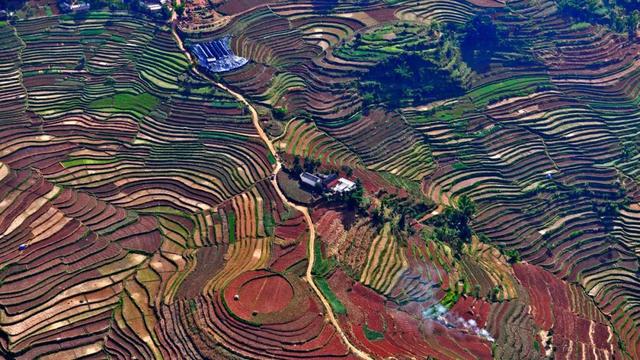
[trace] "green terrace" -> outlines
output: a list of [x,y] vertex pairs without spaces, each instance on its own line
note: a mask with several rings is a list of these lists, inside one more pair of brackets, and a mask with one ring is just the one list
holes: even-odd
[[553,87],[548,76],[522,76],[485,84],[472,90],[467,94],[478,108],[483,108],[492,103],[511,97],[527,96],[543,89],[548,89]]
[[82,158],[71,158],[73,159],[66,160],[60,163],[66,168],[70,168],[78,166],[95,165],[109,164],[118,161],[115,159],[102,159]]
[[122,111],[135,113],[143,116],[148,114],[159,104],[160,100],[156,97],[148,93],[136,94],[120,93],[113,96],[101,98],[93,101],[88,105],[89,109],[105,112],[118,112]]
[[426,51],[428,50],[433,51],[436,44],[437,38],[435,33],[431,27],[409,23],[397,23],[399,24],[386,25],[357,35],[350,41],[335,49],[334,55],[353,61],[380,61],[389,56],[410,52]]

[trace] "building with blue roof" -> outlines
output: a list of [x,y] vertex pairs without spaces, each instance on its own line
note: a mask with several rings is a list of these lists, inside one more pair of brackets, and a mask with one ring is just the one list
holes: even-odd
[[245,65],[248,61],[248,59],[235,55],[230,46],[231,36],[225,36],[223,38],[208,42],[194,44],[190,48],[192,52],[198,60],[199,65],[211,72],[224,72],[236,69]]

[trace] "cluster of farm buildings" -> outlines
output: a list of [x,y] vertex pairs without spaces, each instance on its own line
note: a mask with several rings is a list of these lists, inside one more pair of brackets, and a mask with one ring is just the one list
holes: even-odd
[[338,194],[347,193],[352,191],[356,188],[356,184],[352,181],[342,177],[338,178],[337,174],[314,174],[307,172],[303,172],[300,176],[301,183],[316,190],[320,190]]
[[88,2],[73,0],[66,0],[59,2],[59,7],[62,12],[77,12],[86,11],[90,10],[90,5]]

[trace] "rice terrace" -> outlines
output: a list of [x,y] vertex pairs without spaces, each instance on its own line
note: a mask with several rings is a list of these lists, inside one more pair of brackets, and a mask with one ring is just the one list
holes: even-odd
[[0,0],[0,359],[636,359],[640,359],[640,0]]

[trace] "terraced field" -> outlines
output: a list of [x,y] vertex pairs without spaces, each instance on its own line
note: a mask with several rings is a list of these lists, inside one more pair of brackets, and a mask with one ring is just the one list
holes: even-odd
[[[575,23],[552,0],[302,1],[241,0],[185,4],[185,13],[161,24],[134,13],[103,11],[0,21],[0,358],[243,359],[363,358],[510,359],[576,358],[640,359],[640,186],[639,37],[601,24]],[[303,165],[351,179],[358,184],[352,194],[324,197],[307,208],[288,198],[283,178],[294,172],[298,158]],[[212,74],[195,64],[188,45],[218,39],[230,35],[232,51],[250,62],[232,71]],[[493,51],[464,49],[473,26],[486,26],[502,39]]]
[[[273,156],[259,137],[245,106],[191,69],[189,62],[167,28],[127,15],[92,13],[87,17],[66,16],[26,21],[0,27],[2,38],[2,144],[0,152],[2,200],[2,280],[1,353],[11,358],[61,357],[176,358],[177,334],[182,334],[196,310],[197,301],[204,301],[202,310],[214,305],[222,290],[240,274],[272,265],[281,272],[295,274],[296,265],[304,260],[305,225],[297,212],[283,203],[269,180]],[[306,341],[317,338],[315,347],[324,353],[347,354],[331,327],[322,325],[322,307],[308,298],[321,327],[309,325]],[[189,335],[182,340],[192,356],[226,356],[236,345],[216,341],[199,350],[202,341]],[[296,301],[310,291],[301,284],[296,285]],[[244,331],[239,323],[229,328],[238,334]],[[272,323],[277,327],[284,323],[272,316]],[[180,312],[184,304],[190,311]]]

